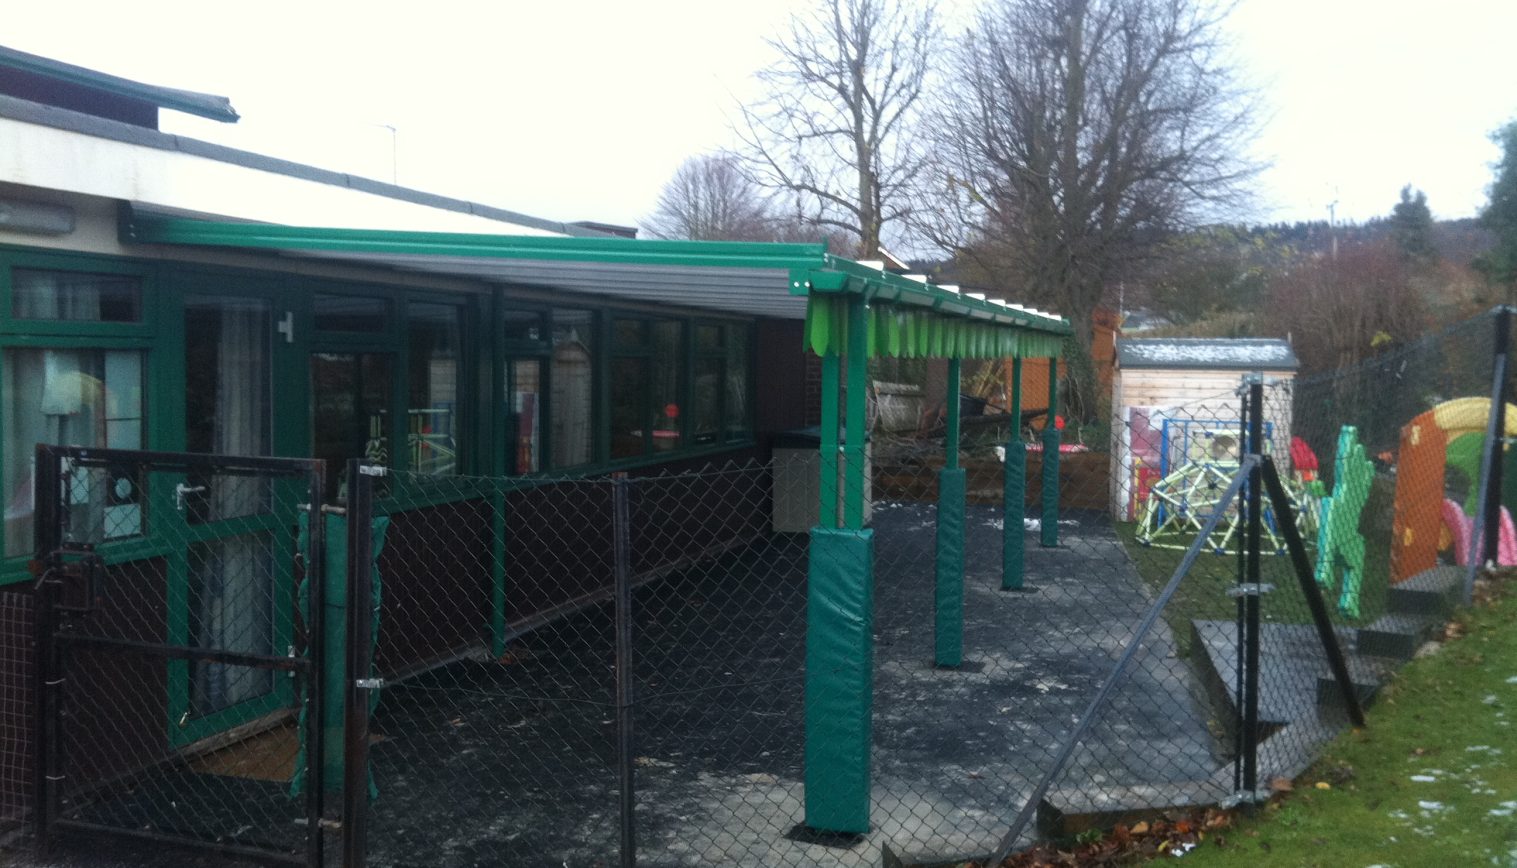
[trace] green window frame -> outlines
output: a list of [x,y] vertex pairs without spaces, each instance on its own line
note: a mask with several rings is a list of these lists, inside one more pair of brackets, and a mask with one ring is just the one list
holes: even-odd
[[[161,300],[153,266],[82,254],[64,254],[0,248],[0,384],[6,384],[14,373],[7,369],[17,354],[53,350],[136,355],[140,385],[135,397],[135,417],[121,418],[115,427],[106,416],[107,432],[124,425],[136,427],[135,448],[153,448],[161,442],[161,419],[166,397],[158,374],[160,366],[154,339]],[[125,278],[137,284],[136,320],[122,321],[16,315],[16,276],[16,271]],[[27,579],[26,565],[33,555],[30,543],[9,540],[9,531],[0,535],[0,586]],[[9,508],[25,509],[21,465],[30,448],[16,447],[13,467],[0,460],[0,490]],[[100,553],[111,561],[151,547],[152,524],[145,516],[138,517],[147,523],[134,533],[123,530],[119,537],[101,544]],[[0,412],[0,439],[9,436],[4,421],[11,411]],[[11,401],[14,397],[7,388],[0,400]],[[106,406],[105,413],[122,412]]]
[[[394,470],[443,477],[478,473],[480,433],[476,406],[482,350],[477,325],[483,299],[474,295],[402,288],[320,282],[312,284],[311,301],[303,319],[309,330],[309,357],[314,365],[317,357],[351,357],[356,367],[380,367],[373,357],[383,357],[388,389],[380,410],[385,416],[371,432],[382,441],[383,454],[370,455]],[[419,364],[419,351],[429,342],[417,327],[425,320],[435,325],[447,321],[434,315],[451,307],[455,317],[442,359],[452,371],[424,371]],[[443,406],[412,407],[425,390],[429,397],[440,388],[448,393]],[[312,384],[311,413],[306,426],[308,444],[317,435],[316,403],[321,400]],[[334,325],[321,326],[320,303],[332,301]],[[353,325],[341,323],[342,301],[349,301]],[[328,467],[333,495],[343,468]],[[439,431],[438,419],[446,419],[445,431]],[[304,375],[313,377],[314,367]],[[374,326],[363,325],[364,317]]]

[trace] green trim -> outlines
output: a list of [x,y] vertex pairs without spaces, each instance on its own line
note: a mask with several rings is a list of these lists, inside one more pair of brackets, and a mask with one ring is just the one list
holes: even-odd
[[661,265],[783,269],[815,267],[829,260],[825,244],[792,244],[629,239],[617,237],[562,237],[302,227],[208,221],[132,212],[126,216],[120,228],[124,243],[162,244],[361,253]]

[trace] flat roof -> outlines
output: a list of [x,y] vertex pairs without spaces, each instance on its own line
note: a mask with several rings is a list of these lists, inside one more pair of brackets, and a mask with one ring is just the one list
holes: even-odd
[[1149,368],[1211,370],[1298,370],[1299,363],[1288,340],[1274,338],[1119,338],[1116,343],[1117,360],[1120,367],[1130,369]]
[[50,79],[148,103],[152,105],[222,122],[236,122],[240,117],[227,97],[143,83],[6,47],[0,45],[0,68],[13,69]]

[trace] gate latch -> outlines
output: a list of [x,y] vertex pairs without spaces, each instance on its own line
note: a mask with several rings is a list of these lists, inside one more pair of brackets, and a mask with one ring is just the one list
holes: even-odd
[[384,679],[375,677],[371,678],[363,678],[355,679],[354,685],[361,689],[381,689],[384,685]]

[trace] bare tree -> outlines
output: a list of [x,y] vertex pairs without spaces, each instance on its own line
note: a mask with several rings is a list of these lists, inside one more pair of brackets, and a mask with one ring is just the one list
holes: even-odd
[[[933,125],[939,132],[931,192],[940,207],[917,222],[926,234],[998,285],[1021,285],[1032,302],[1049,305],[1070,317],[1082,350],[1089,353],[1092,313],[1115,276],[1169,230],[1235,206],[1243,184],[1257,169],[1242,158],[1244,139],[1252,129],[1250,100],[1227,62],[1221,24],[1226,14],[1199,0],[992,0],[958,44],[943,107]],[[1086,379],[1075,390],[1092,411],[1093,384]]]
[[875,255],[885,229],[909,214],[908,186],[923,164],[909,134],[929,71],[929,54],[937,32],[931,4],[920,0],[817,0],[813,9],[795,16],[784,36],[769,41],[779,60],[758,74],[769,95],[760,103],[743,107],[737,130],[752,178],[766,188],[793,193],[806,223],[825,231],[843,231],[855,242],[861,255]]
[[775,221],[764,191],[745,175],[736,157],[729,153],[719,152],[689,158],[683,162],[663,189],[653,212],[644,220],[642,228],[653,237],[666,239],[762,241],[774,240],[776,233]]

